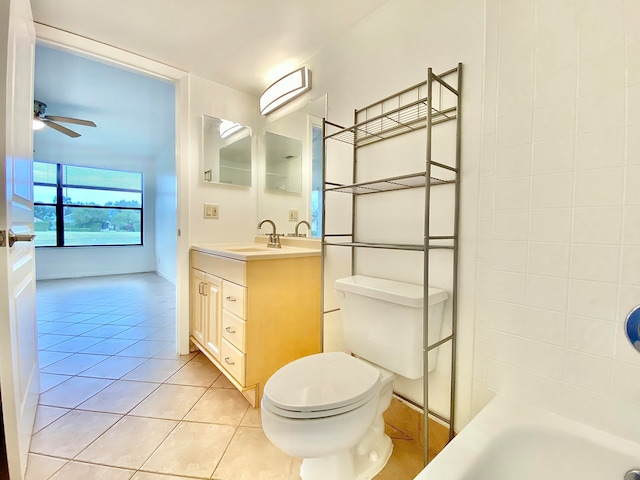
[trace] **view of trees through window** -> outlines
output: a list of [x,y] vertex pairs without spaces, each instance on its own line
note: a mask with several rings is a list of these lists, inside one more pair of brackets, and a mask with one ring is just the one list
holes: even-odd
[[36,246],[142,245],[142,173],[130,172],[39,162],[34,162],[34,222],[36,233]]

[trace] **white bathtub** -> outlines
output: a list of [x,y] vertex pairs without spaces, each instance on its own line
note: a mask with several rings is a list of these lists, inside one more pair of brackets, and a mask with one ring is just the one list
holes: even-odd
[[460,433],[414,480],[618,480],[622,480],[627,470],[640,468],[640,444],[629,441],[499,395],[469,423]]

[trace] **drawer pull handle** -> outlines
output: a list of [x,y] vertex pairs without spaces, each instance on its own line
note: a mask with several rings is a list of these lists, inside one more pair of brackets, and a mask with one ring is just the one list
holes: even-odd
[[235,362],[230,361],[228,356],[224,358],[225,363],[232,366],[235,365]]
[[233,334],[237,333],[236,332],[236,331],[231,329],[231,327],[227,326],[225,329],[228,333]]
[[236,297],[231,296],[227,296],[226,299],[228,301],[232,302],[236,302]]

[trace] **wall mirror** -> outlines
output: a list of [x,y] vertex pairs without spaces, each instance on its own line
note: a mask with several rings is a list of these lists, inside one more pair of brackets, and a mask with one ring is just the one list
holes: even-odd
[[251,129],[231,121],[210,116],[203,115],[203,148],[202,152],[203,164],[203,181],[210,183],[214,183],[245,186],[251,186],[252,180]]
[[322,160],[322,119],[326,117],[327,97],[325,93],[278,116],[273,115],[267,118],[267,123],[259,138],[258,167],[258,220],[269,218],[275,222],[279,233],[292,234],[298,221],[307,221],[311,226],[310,232],[302,225],[298,232],[319,238],[321,231]]
[[297,138],[292,138],[267,131],[265,133],[265,189],[294,193],[301,193],[302,189],[302,141]]

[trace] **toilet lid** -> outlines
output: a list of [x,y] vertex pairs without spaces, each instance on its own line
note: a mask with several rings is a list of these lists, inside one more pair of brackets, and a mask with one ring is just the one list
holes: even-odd
[[339,414],[355,409],[370,399],[373,395],[377,395],[380,387],[380,372],[374,367],[342,352],[328,352],[301,358],[286,365],[276,372],[265,384],[263,400],[268,408],[275,413],[292,418],[316,418]]

